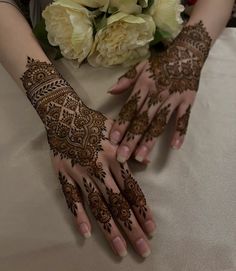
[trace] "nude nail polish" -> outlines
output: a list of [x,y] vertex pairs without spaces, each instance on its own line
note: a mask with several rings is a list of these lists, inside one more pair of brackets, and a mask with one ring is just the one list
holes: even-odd
[[151,251],[148,245],[144,239],[142,238],[141,238],[136,241],[136,245],[137,249],[141,256],[145,258],[149,256],[151,253]]
[[120,237],[117,237],[113,239],[112,242],[115,249],[120,257],[125,257],[127,255],[127,251],[125,246]]
[[90,232],[87,224],[83,222],[83,224],[82,222],[79,226],[79,230],[82,235],[86,238],[88,238],[92,235],[91,234]]

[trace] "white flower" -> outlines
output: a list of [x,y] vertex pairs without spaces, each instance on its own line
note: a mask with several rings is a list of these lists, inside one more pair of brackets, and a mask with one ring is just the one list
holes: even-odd
[[109,5],[109,7],[114,8],[115,8],[120,12],[124,12],[128,14],[140,14],[142,11],[142,7],[139,5],[137,3],[138,0],[110,0]]
[[72,0],[72,1],[80,4],[87,7],[95,8],[99,8],[104,6],[108,4],[109,0]]
[[44,10],[42,15],[45,20],[46,28],[48,35],[48,39],[50,44],[54,46],[59,46],[62,54],[65,58],[72,59],[77,59],[80,64],[87,56],[90,52],[92,47],[93,41],[93,29],[92,24],[89,17],[89,11],[85,8],[79,4],[69,0],[58,0],[50,5]]
[[167,32],[170,36],[171,38],[175,38],[178,34],[180,32],[183,21],[181,17],[181,12],[185,11],[184,10],[184,6],[180,4],[181,0],[154,0],[154,2],[148,12],[153,18],[155,22],[157,27],[162,31]]
[[139,16],[130,15],[120,12],[108,18],[107,26],[97,32],[94,43],[92,51],[88,58],[89,63],[94,66],[102,66],[107,67],[112,65],[123,64],[127,66],[135,64],[145,58],[149,56],[149,44],[153,39],[154,34],[155,30],[155,24],[151,16],[147,15],[137,15]]

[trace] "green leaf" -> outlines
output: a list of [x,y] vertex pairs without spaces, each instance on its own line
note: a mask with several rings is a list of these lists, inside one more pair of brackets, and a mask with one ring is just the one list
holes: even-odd
[[98,17],[98,18],[95,19],[95,26],[96,32],[97,32],[103,28],[107,25],[107,16],[105,12],[103,15]]
[[157,44],[162,41],[163,41],[163,37],[160,31],[157,29],[154,35],[154,39],[150,44],[150,46],[153,46]]

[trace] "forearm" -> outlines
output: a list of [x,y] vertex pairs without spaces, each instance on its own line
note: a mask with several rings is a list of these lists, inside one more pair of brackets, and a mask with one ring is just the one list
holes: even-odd
[[212,39],[212,44],[215,41],[225,27],[230,17],[232,10],[234,2],[234,0],[198,0],[194,7],[187,25],[193,25],[199,22],[200,21],[202,21],[207,31],[211,37]]
[[42,61],[50,62],[38,43],[30,27],[25,19],[19,11],[15,7],[5,3],[0,3],[0,61],[13,78],[18,84],[18,85],[22,86],[22,83],[20,79],[26,69],[27,57],[30,57]]

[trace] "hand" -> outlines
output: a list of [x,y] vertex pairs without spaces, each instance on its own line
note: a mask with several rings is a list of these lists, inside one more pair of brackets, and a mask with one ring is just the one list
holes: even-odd
[[197,24],[185,27],[170,47],[165,51],[152,56],[149,60],[144,61],[130,70],[119,79],[118,83],[114,85],[110,91],[111,94],[119,94],[133,86],[133,90],[128,100],[121,110],[118,117],[111,130],[110,139],[114,144],[120,143],[117,152],[117,160],[122,163],[128,160],[132,153],[139,162],[147,161],[148,155],[152,149],[157,139],[164,130],[172,114],[176,111],[176,118],[175,131],[171,143],[172,148],[179,149],[183,143],[187,128],[192,106],[194,102],[198,88],[201,70],[209,51],[211,43],[211,39],[203,26],[202,21]]
[[125,257],[127,245],[125,239],[118,227],[119,224],[135,249],[143,257],[150,255],[150,246],[146,235],[151,235],[155,228],[154,218],[148,206],[144,195],[131,173],[127,164],[120,165],[116,159],[116,147],[108,141],[108,133],[112,125],[112,121],[108,119],[102,114],[87,107],[63,78],[59,75],[51,64],[28,59],[27,69],[22,78],[23,83],[27,91],[27,95],[39,114],[46,128],[49,145],[53,155],[52,160],[57,173],[69,208],[75,216],[80,233],[85,237],[89,237],[91,233],[91,224],[85,209],[85,199],[88,204],[100,227],[115,253]]

